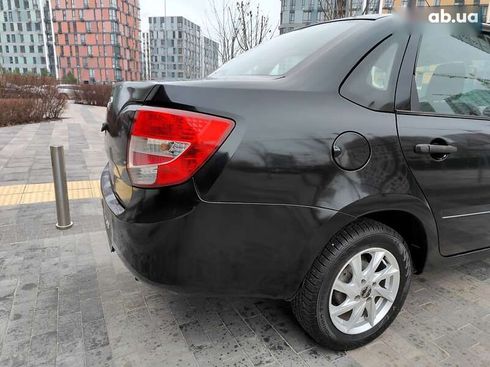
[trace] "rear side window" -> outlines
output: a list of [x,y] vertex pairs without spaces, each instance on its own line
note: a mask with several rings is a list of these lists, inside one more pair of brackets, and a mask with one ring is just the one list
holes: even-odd
[[355,103],[373,110],[390,112],[394,111],[394,105],[396,82],[402,59],[408,40],[408,35],[404,33],[399,33],[389,37],[368,54],[351,73],[345,81],[341,88],[341,95]]
[[477,116],[490,118],[490,34],[481,32],[469,26],[453,26],[435,25],[426,29],[421,42],[415,73],[415,84],[416,90],[413,94],[412,110],[443,115],[456,115]]
[[292,32],[275,38],[249,51],[227,63],[209,76],[212,78],[232,76],[277,76],[286,74],[294,67],[341,35],[347,32],[356,24],[365,23],[358,20],[356,21],[338,21],[310,27],[297,31]]

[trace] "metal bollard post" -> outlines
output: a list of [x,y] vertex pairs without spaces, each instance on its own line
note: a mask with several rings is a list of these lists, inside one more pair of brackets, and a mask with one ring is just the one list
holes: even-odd
[[61,230],[67,229],[71,228],[73,224],[70,217],[69,201],[68,194],[64,154],[64,150],[63,146],[50,146],[51,159],[53,176],[55,193],[57,214],[57,220],[56,227]]

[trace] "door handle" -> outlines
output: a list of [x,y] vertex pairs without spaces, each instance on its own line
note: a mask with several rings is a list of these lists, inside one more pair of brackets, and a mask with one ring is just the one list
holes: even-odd
[[417,144],[414,149],[415,153],[424,154],[449,154],[457,152],[457,147],[450,145],[427,144],[426,144]]

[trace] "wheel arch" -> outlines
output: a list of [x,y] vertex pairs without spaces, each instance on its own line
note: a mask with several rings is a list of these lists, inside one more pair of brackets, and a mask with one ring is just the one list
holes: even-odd
[[409,246],[410,252],[416,273],[422,273],[429,257],[435,255],[439,254],[438,245],[438,235],[436,223],[429,205],[426,201],[416,197],[408,195],[395,195],[374,196],[363,199],[348,206],[342,209],[341,212],[351,215],[356,220],[363,218],[369,218],[380,222],[396,230],[405,240]]
[[413,268],[416,273],[422,273],[424,269],[427,258],[428,250],[428,242],[426,230],[420,220],[414,215],[405,211],[390,210],[386,211],[373,212],[362,217],[372,219],[373,219],[386,225],[398,232],[404,239],[407,242],[413,263]]

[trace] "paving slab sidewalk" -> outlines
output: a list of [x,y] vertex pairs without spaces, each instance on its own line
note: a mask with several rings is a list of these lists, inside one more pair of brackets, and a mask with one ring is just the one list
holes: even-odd
[[[72,216],[75,224],[71,230],[62,232],[55,230],[55,208],[53,202],[35,203],[0,207],[0,366],[296,366],[490,366],[490,259],[484,259],[461,267],[441,270],[416,277],[405,307],[389,330],[372,344],[354,351],[337,353],[319,346],[304,333],[295,320],[287,302],[256,299],[188,297],[149,287],[133,278],[115,254],[109,252],[98,198],[71,201]],[[100,126],[106,112],[102,108],[71,105],[62,121],[4,128],[0,129],[0,186],[48,183],[52,181],[48,146],[52,144],[65,144],[68,181],[86,181],[97,180],[104,165],[105,157]]]

